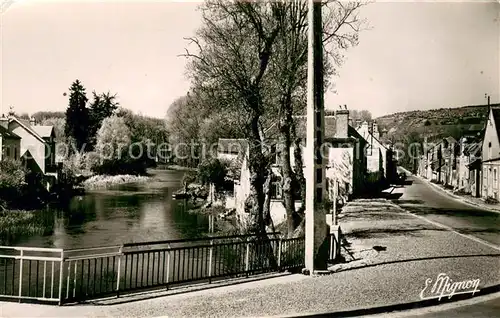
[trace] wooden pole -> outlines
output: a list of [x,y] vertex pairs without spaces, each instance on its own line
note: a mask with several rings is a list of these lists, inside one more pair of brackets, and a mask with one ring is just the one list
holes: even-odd
[[332,224],[333,225],[337,225],[338,221],[337,220],[337,209],[336,204],[337,206],[338,187],[338,183],[337,179],[335,179],[334,184],[334,191],[333,204],[332,219],[333,217]]
[[308,0],[308,83],[307,106],[307,127],[305,161],[306,197],[305,247],[305,266],[306,272],[313,273],[316,265],[326,268],[326,258],[324,264],[314,262],[319,260],[318,255],[319,247],[326,237],[322,227],[326,228],[326,215],[323,209],[315,209],[315,203],[321,205],[324,199],[325,177],[324,161],[322,157],[321,148],[324,137],[324,105],[323,82],[323,58],[322,37],[321,2],[312,0]]

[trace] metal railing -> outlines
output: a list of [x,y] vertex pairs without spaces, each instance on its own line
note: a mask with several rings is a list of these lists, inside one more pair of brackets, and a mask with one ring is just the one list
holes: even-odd
[[62,268],[64,261],[64,251],[61,249],[22,247],[14,247],[0,246],[0,277],[2,278],[0,286],[0,297],[12,299],[24,299],[44,301],[55,301],[59,302],[62,298],[62,290],[63,272]]
[[153,289],[167,289],[173,286],[189,284],[195,282],[205,282],[210,283],[214,280],[236,277],[243,277],[260,273],[284,271],[304,267],[304,238],[282,239],[274,233],[263,239],[253,235],[244,235],[134,243],[114,246],[67,250],[57,249],[17,247],[0,247],[0,297],[12,299],[29,299],[56,302],[60,304],[110,296],[118,297],[122,293]]

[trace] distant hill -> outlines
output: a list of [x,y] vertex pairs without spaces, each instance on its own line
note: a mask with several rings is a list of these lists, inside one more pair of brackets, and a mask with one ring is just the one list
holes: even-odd
[[[418,111],[401,112],[380,117],[375,119],[381,130],[385,128],[386,132],[382,138],[386,141],[403,142],[418,139],[423,140],[425,136],[430,141],[450,136],[456,139],[462,136],[476,134],[483,129],[487,118],[488,105],[477,105],[475,106],[467,106],[456,108],[446,108]],[[500,104],[493,104],[490,106],[500,106]]]

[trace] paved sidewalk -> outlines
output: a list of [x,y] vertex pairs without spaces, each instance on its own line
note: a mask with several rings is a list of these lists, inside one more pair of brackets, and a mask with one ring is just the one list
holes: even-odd
[[441,185],[434,183],[427,179],[419,175],[415,175],[405,169],[400,167],[400,169],[404,171],[408,174],[418,178],[423,181],[444,193],[457,200],[470,205],[486,210],[500,213],[500,205],[490,204],[485,203],[481,198],[474,197],[470,195],[463,195],[457,194],[453,191],[445,188]]
[[92,304],[61,307],[0,302],[0,317],[129,317],[242,317],[289,316],[319,313],[334,313],[421,301],[420,294],[428,278],[435,279],[438,274],[446,273],[455,281],[470,279],[480,279],[480,289],[490,286],[498,286],[500,282],[498,267],[500,254],[497,250],[432,224],[403,210],[393,203],[383,200],[362,200],[349,203],[343,210],[339,217],[348,245],[346,255],[351,262],[330,267],[332,274],[323,276],[292,275],[254,282],[132,302],[120,303],[116,300],[96,302]]

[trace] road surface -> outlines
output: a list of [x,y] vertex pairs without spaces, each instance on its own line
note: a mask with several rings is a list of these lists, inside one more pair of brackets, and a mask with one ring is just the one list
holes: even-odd
[[500,247],[500,213],[485,210],[460,202],[416,177],[410,175],[408,179],[413,185],[405,187],[404,193],[399,199],[394,201],[403,208],[411,212],[424,217],[429,220],[448,226],[460,233],[470,235]]

